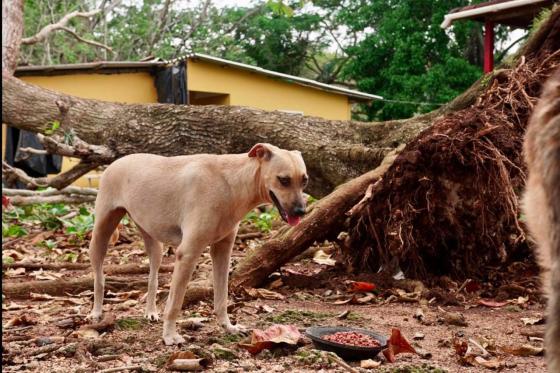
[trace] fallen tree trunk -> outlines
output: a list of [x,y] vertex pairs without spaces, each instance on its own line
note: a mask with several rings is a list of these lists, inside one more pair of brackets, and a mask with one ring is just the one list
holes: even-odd
[[[132,153],[144,152],[166,155],[205,153],[240,153],[248,151],[256,142],[269,142],[286,149],[297,149],[302,152],[310,175],[309,193],[317,197],[322,197],[339,185],[378,166],[387,153],[401,144],[406,143],[431,124],[434,118],[472,103],[475,97],[469,94],[463,95],[454,102],[438,111],[406,120],[371,123],[331,120],[231,106],[208,106],[151,104],[136,105],[112,103],[78,98],[50,91],[27,83],[3,73],[2,118],[3,123],[21,129],[33,132],[44,132],[53,121],[60,121],[60,133],[72,130],[82,140],[88,143],[107,146],[108,150],[96,149],[105,155],[97,160],[105,163],[110,162],[112,154],[116,158]],[[484,84],[481,80],[470,91],[475,92]]]
[[361,199],[366,188],[372,183],[380,179],[395,159],[395,151],[388,155],[380,166],[369,172],[340,186],[328,196],[317,202],[311,211],[299,225],[282,230],[261,246],[247,252],[243,260],[235,269],[232,275],[231,287],[259,287],[271,273],[300,253],[304,251],[316,241],[321,241],[339,232],[346,217],[346,213]]
[[[5,296],[10,299],[17,298],[29,298],[31,292],[36,293],[52,295],[64,295],[71,294],[75,295],[83,291],[93,289],[93,277],[89,276],[86,276],[73,279],[65,279],[41,281],[29,281],[17,283],[3,283],[2,287],[2,291]],[[106,289],[114,292],[123,290],[142,289],[147,288],[147,278],[140,279],[134,278],[106,276],[105,285]]]
[[[2,263],[2,269],[17,268],[23,268],[31,270],[52,270],[59,271],[64,269],[67,270],[87,270],[91,269],[91,264],[87,263],[46,263],[24,262],[17,262],[13,263]],[[104,268],[104,273],[108,275],[139,274],[149,273],[149,265],[132,264],[116,265],[109,265]],[[173,265],[161,265],[158,273],[173,272]]]
[[[72,295],[76,295],[84,291],[93,289],[93,277],[89,275],[71,279],[62,279],[42,281],[30,281],[15,283],[7,283],[5,281],[2,285],[2,293],[9,299],[20,299],[25,298],[29,299],[32,293],[48,294],[53,296]],[[146,290],[148,282],[147,276],[141,278],[105,276],[105,287],[106,291],[113,291]],[[188,287],[183,306],[207,299],[212,297],[213,291],[211,287],[201,286],[198,284],[193,284]],[[171,272],[173,266],[168,266],[169,268],[165,268],[165,272]],[[125,274],[131,274],[136,272],[128,272]],[[113,274],[120,274],[118,271]],[[109,270],[104,273],[109,273]]]

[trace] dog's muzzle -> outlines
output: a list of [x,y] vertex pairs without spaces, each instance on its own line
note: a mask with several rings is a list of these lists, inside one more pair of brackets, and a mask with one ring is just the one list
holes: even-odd
[[287,223],[292,226],[296,226],[301,221],[301,217],[305,214],[305,208],[299,206],[293,209],[293,213],[288,213],[283,207],[273,192],[269,190],[269,194],[274,204],[278,210],[282,219]]

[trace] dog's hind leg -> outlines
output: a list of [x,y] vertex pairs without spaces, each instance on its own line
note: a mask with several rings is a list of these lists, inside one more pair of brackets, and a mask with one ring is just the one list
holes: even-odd
[[159,319],[156,303],[157,292],[158,288],[158,273],[162,259],[162,254],[163,244],[151,237],[150,235],[140,228],[141,233],[144,240],[145,248],[149,257],[149,275],[148,288],[146,300],[146,307],[144,315],[146,318],[152,321],[158,321]]
[[244,332],[245,328],[240,325],[232,325],[227,312],[228,286],[228,279],[231,253],[237,232],[237,227],[226,237],[220,241],[213,244],[210,251],[213,267],[213,283],[214,305],[214,311],[217,317],[218,324],[230,333],[235,333]]
[[176,257],[169,295],[164,312],[163,333],[163,339],[166,345],[180,344],[185,341],[183,337],[177,333],[176,326],[176,321],[180,313],[187,287],[197,262],[208,243],[202,240],[195,234],[188,232],[184,232],[182,241],[177,249]]
[[93,269],[94,283],[94,304],[90,316],[91,320],[100,320],[102,313],[102,309],[104,294],[104,286],[103,263],[107,250],[109,241],[119,222],[126,212],[124,209],[106,209],[102,204],[96,203],[95,212],[95,222],[89,249],[89,253],[91,264]]

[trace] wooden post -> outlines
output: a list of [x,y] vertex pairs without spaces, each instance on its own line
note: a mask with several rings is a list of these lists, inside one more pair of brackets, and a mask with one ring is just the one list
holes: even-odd
[[494,21],[486,20],[484,28],[484,73],[488,73],[493,71],[494,65],[494,54],[493,56],[494,48]]

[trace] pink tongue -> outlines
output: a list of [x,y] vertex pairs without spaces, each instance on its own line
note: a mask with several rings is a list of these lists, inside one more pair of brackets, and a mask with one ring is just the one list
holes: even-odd
[[288,224],[292,226],[295,226],[300,223],[301,219],[301,217],[295,216],[288,216]]

